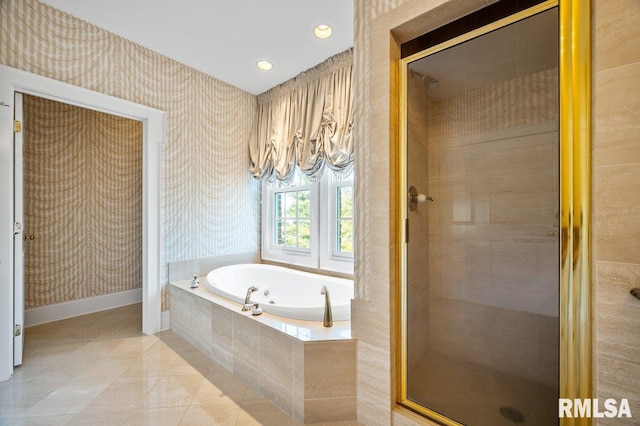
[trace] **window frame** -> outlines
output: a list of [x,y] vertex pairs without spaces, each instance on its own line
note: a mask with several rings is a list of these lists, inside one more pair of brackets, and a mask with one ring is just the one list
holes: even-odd
[[[287,263],[294,265],[308,267],[317,267],[317,247],[318,227],[313,225],[317,222],[318,210],[318,199],[317,201],[318,186],[318,182],[313,182],[303,185],[296,185],[292,184],[285,187],[280,187],[276,184],[269,184],[264,181],[262,183],[262,230],[261,234],[262,240],[262,259],[272,261]],[[310,214],[309,218],[311,231],[310,234],[309,249],[294,247],[282,246],[275,244],[275,215],[274,217],[275,204],[274,200],[277,193],[283,193],[308,190],[310,193]]]
[[[353,186],[353,175],[346,179],[337,179],[333,177],[334,173],[327,169],[320,180],[303,185],[290,185],[282,187],[262,181],[262,216],[261,243],[262,251],[261,256],[263,260],[285,263],[293,265],[348,274],[353,274],[354,253],[342,253],[337,251],[338,238],[337,229],[337,188],[341,186]],[[306,190],[310,190],[310,225],[311,229],[309,245],[309,249],[294,247],[280,246],[275,244],[275,199],[276,193]],[[355,214],[355,199],[353,210]]]
[[[337,208],[338,206],[337,199],[338,188],[349,186],[353,187],[354,183],[353,174],[350,178],[340,179],[335,178],[333,171],[327,170],[322,178],[321,199],[320,204],[328,207],[321,217],[320,229],[324,236],[320,240],[320,251],[319,268],[342,273],[353,274],[353,270],[354,252],[339,252],[337,249],[339,243],[338,230],[337,226],[339,218]],[[353,205],[353,214],[355,214],[355,199]]]

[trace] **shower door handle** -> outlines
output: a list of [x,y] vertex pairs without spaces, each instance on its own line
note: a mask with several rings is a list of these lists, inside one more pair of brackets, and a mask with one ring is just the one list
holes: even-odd
[[407,217],[405,220],[405,243],[409,243],[409,220]]

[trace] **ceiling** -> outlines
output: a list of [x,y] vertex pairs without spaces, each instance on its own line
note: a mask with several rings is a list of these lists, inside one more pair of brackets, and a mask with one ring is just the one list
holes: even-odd
[[[353,46],[353,2],[347,0],[111,0],[40,0],[54,7],[203,72],[253,94],[259,94],[318,64],[333,55]],[[330,39],[318,40],[313,34],[314,27],[322,23],[331,25],[334,31]],[[255,64],[261,60],[268,60],[274,65],[271,71],[260,71]]]

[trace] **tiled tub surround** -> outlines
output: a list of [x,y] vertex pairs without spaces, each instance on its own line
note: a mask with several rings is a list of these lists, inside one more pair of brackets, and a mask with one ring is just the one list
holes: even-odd
[[[289,320],[265,313],[259,316],[241,312],[241,305],[211,293],[204,288],[190,289],[191,280],[172,282],[169,289],[171,324],[171,330],[212,359],[239,377],[300,422],[311,423],[353,420],[356,416],[356,341],[351,338],[351,321],[337,321],[332,328],[324,328],[321,322]],[[205,277],[199,277],[200,282],[204,283]]]

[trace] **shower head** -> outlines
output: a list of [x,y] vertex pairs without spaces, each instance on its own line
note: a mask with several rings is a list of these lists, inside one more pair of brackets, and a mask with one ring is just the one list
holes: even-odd
[[428,92],[432,92],[436,90],[439,86],[440,82],[436,79],[433,77],[428,75],[424,75],[422,78],[423,83],[427,89]]
[[432,92],[436,90],[439,86],[440,82],[435,78],[429,75],[425,75],[415,70],[411,70],[411,75],[415,78],[421,80],[423,84],[426,88],[428,92]]

